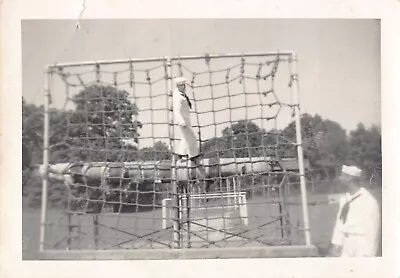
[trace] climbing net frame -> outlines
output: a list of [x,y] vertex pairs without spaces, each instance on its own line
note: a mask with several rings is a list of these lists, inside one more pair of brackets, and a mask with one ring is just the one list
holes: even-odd
[[[307,198],[303,154],[300,130],[300,108],[298,98],[297,58],[295,53],[289,51],[283,52],[210,55],[174,57],[170,58],[166,57],[147,59],[132,59],[108,61],[99,61],[50,65],[45,68],[45,81],[44,156],[43,163],[45,171],[43,182],[40,245],[40,252],[43,259],[69,259],[73,258],[88,259],[162,259],[221,258],[266,257],[307,257],[316,255],[316,249],[311,243],[311,234],[309,224],[307,205]],[[173,87],[173,78],[182,74],[182,69],[179,65],[181,61],[188,61],[200,59],[207,61],[211,59],[230,58],[239,58],[244,59],[250,57],[265,57],[281,59],[287,59],[290,63],[290,85],[294,102],[290,106],[293,110],[296,126],[296,144],[298,158],[303,228],[305,245],[254,247],[229,247],[217,249],[187,248],[182,247],[180,235],[179,212],[183,205],[181,197],[186,193],[179,191],[176,162],[173,158],[171,180],[172,187],[173,217],[172,217],[174,240],[173,248],[149,250],[144,249],[126,250],[88,250],[70,251],[48,250],[44,248],[46,225],[46,219],[49,176],[49,104],[51,100],[51,90],[49,85],[51,73],[55,70],[62,68],[85,66],[93,66],[98,68],[102,65],[119,64],[130,64],[148,62],[163,62],[168,66],[165,75],[166,89],[170,95]],[[169,135],[171,149],[175,149],[175,131],[171,129]],[[180,72],[174,74],[170,66],[178,66]],[[190,87],[194,88],[196,82],[192,76]],[[233,198],[242,197],[241,193],[237,193]],[[258,76],[257,78],[268,78],[269,76]],[[229,80],[229,75],[225,78]]]

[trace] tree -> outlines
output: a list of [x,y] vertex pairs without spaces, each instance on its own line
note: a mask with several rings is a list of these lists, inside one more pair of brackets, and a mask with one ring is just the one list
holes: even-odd
[[171,152],[168,147],[164,142],[158,141],[151,147],[146,147],[140,150],[140,158],[141,160],[150,161],[155,161],[171,159]]
[[[23,169],[27,169],[27,168],[37,164],[42,163],[43,159],[44,121],[44,106],[37,106],[33,104],[27,104],[22,98],[22,113],[23,117],[22,122],[22,131]],[[68,160],[68,148],[64,141],[65,141],[66,132],[68,127],[67,119],[68,113],[54,108],[49,110],[49,148],[50,162],[64,162]]]
[[205,155],[206,158],[219,157],[248,157],[251,155],[252,157],[261,156],[274,157],[278,155],[279,149],[281,156],[286,156],[284,154],[288,148],[289,143],[281,138],[283,138],[281,130],[273,129],[268,132],[260,128],[254,123],[250,121],[241,120],[229,127],[226,127],[222,132],[222,136],[209,139],[202,144],[202,151]]
[[[44,119],[44,107],[26,103],[24,99],[22,99],[22,155],[23,161],[22,170],[22,180],[24,203],[30,206],[36,206],[40,205],[42,179],[41,179],[33,166],[43,162],[43,141]],[[49,114],[50,126],[52,127],[50,130],[49,141],[50,145],[55,144],[61,141],[60,136],[62,130],[66,127],[62,125],[65,120],[65,116],[60,110],[52,109]],[[59,195],[57,198],[55,193],[65,188],[57,183],[52,183],[51,191],[49,189],[49,197],[50,205],[54,202],[60,202]],[[50,155],[54,157],[60,151],[60,147],[57,147],[56,150],[50,150]]]
[[43,142],[43,114],[44,110],[43,107],[38,107],[32,104],[27,104],[23,98],[22,100],[22,170],[27,169],[33,165],[40,162],[42,156]]
[[75,160],[96,161],[124,161],[127,159],[125,149],[130,147],[126,147],[125,140],[133,140],[136,144],[140,135],[139,130],[142,126],[141,122],[134,120],[138,114],[138,109],[136,105],[131,103],[128,97],[128,93],[111,86],[94,85],[87,87],[71,99],[77,108],[68,116],[68,132],[65,137],[65,143],[70,146],[69,159]]
[[265,156],[271,157],[276,159],[289,158],[297,157],[297,151],[296,147],[293,143],[293,138],[289,138],[289,139],[285,137],[283,131],[277,129],[273,129],[263,134],[263,146],[265,146]]
[[53,108],[49,110],[49,162],[52,163],[70,162],[70,146],[66,143],[68,131],[68,118],[72,111],[65,111]]
[[366,177],[369,177],[373,174],[380,176],[382,167],[381,140],[381,132],[380,127],[373,125],[370,129],[366,129],[362,123],[359,123],[354,131],[351,131],[349,135],[349,150],[347,158],[347,163],[354,164],[363,170]]
[[201,150],[204,156],[204,158],[210,158],[225,157],[229,157],[229,153],[230,151],[227,145],[225,138],[222,138],[214,137],[209,139],[202,143],[201,148]]
[[[328,120],[324,120],[318,115],[312,116],[308,114],[303,114],[300,121],[301,123],[301,131],[304,153],[304,157],[309,160],[314,176],[318,176],[317,179],[335,178],[339,172],[338,171],[346,158],[347,146],[347,141],[346,132],[338,123]],[[296,126],[293,120],[283,131],[284,137],[296,142]]]
[[222,132],[223,138],[225,139],[227,148],[233,150],[231,154],[237,157],[242,157],[259,156],[263,153],[262,146],[262,140],[264,132],[254,123],[250,121],[245,120],[241,120],[229,127],[225,128]]

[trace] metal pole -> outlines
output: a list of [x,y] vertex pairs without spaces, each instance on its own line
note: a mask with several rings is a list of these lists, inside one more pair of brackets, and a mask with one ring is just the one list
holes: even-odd
[[177,208],[178,206],[178,219],[177,217],[178,222],[179,240],[179,248],[182,248],[184,245],[184,220],[183,222],[184,216],[184,197],[185,197],[182,184],[178,184],[177,187],[177,192],[178,203]]
[[73,230],[72,221],[71,212],[68,212],[68,229],[67,246],[67,250],[70,250],[71,249],[72,241],[72,228]]
[[267,56],[275,57],[279,55],[279,57],[289,57],[294,54],[293,53],[292,51],[284,51],[262,52],[239,53],[232,53],[218,54],[192,55],[186,56],[172,57],[171,59],[172,61],[177,60],[184,60],[203,59],[210,59],[227,58],[231,58],[252,57],[269,57]]
[[236,185],[236,177],[234,176],[232,180],[233,180],[233,185],[234,199],[234,203],[236,209],[238,201],[237,199],[238,193]]
[[41,213],[40,236],[40,240],[39,251],[44,251],[44,245],[46,230],[47,207],[48,183],[49,154],[49,115],[50,93],[50,87],[49,82],[50,74],[49,69],[46,65],[44,75],[44,128],[43,141],[43,159],[44,173],[42,185],[42,200]]
[[[179,215],[180,217],[179,208],[180,202],[178,194],[178,185],[176,177],[177,177],[176,170],[177,165],[176,162],[176,158],[174,154],[175,145],[174,140],[174,118],[172,112],[172,122],[171,120],[172,128],[172,134],[170,134],[170,141],[174,142],[171,145],[173,155],[172,156],[171,178],[172,194],[172,212],[173,234],[173,239],[175,248],[181,248],[180,239],[180,220]],[[166,84],[167,94],[173,93],[173,81],[171,60],[167,59],[166,65],[167,69],[167,80]]]
[[279,202],[278,208],[279,212],[279,218],[281,234],[281,242],[285,243],[286,244],[287,237],[286,236],[286,223],[284,217],[285,217],[284,202],[283,192],[282,187],[284,186],[284,182],[283,180],[278,190]]
[[96,213],[93,217],[94,231],[94,239],[95,249],[98,249],[99,245],[99,221],[97,211]]
[[227,200],[228,198],[228,208],[229,210],[232,202],[232,201],[229,195],[229,193],[231,189],[229,177],[226,180],[227,196],[228,196]]
[[308,206],[306,185],[305,178],[304,162],[301,131],[300,109],[299,100],[299,88],[297,72],[297,59],[296,54],[293,54],[290,60],[291,81],[291,85],[294,103],[295,114],[296,132],[297,150],[298,154],[299,166],[300,181],[301,197],[303,217],[304,226],[305,238],[306,245],[311,245],[311,233],[309,223]]
[[184,189],[186,197],[186,204],[185,202],[186,208],[186,214],[187,232],[187,247],[190,248],[191,248],[191,208],[190,204],[191,200],[190,195],[190,189],[194,187],[193,184],[188,183],[186,189]]
[[289,243],[289,246],[292,242],[292,237],[290,221],[289,206],[289,200],[290,196],[288,192],[289,188],[289,181],[288,183],[284,183],[282,184],[283,188],[283,195],[284,203],[283,203],[285,215],[284,214],[285,220],[285,233],[288,245]]
[[[266,57],[268,56],[275,57],[279,54],[279,57],[290,57],[294,53],[291,51],[286,50],[282,51],[263,52],[241,53],[234,53],[220,54],[198,55],[193,55],[174,57],[171,58],[170,61],[179,60],[186,60],[212,58],[212,59],[225,58],[255,57]],[[145,58],[127,59],[105,60],[91,61],[87,61],[67,63],[58,63],[49,65],[49,67],[55,68],[60,67],[77,67],[98,65],[125,64],[131,62],[138,63],[149,62],[153,62],[164,61],[166,57],[155,57],[153,58]]]
[[168,225],[168,220],[169,222],[168,216],[169,206],[166,204],[171,200],[169,199],[163,199],[162,202],[162,227],[163,229],[167,229]]
[[153,58],[144,58],[130,59],[132,58],[113,60],[107,60],[87,61],[78,62],[66,63],[58,63],[49,65],[49,67],[54,68],[63,67],[61,68],[72,67],[76,67],[91,66],[102,65],[121,64],[132,63],[130,62],[136,63],[155,62],[164,61],[166,57],[157,57]]

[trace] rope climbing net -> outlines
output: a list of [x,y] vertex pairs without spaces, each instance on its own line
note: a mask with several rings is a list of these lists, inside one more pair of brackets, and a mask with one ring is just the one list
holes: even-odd
[[[307,207],[305,171],[307,164],[303,159],[300,129],[300,115],[297,92],[296,56],[293,52],[282,53],[228,54],[111,61],[104,61],[51,65],[46,68],[45,87],[45,110],[42,213],[40,248],[46,258],[68,258],[72,255],[93,258],[123,254],[123,258],[173,258],[267,256],[313,256],[315,250],[311,247]],[[201,179],[194,174],[186,158],[178,160],[174,153],[181,141],[173,111],[173,78],[183,76],[188,80],[187,94],[192,104],[191,119],[201,152],[201,161],[207,175]],[[293,133],[283,133],[281,129],[293,125]],[[62,212],[54,207],[55,200],[63,206]]]

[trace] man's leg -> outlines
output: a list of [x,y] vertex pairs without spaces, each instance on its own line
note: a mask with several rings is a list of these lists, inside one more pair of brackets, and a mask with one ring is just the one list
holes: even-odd
[[187,142],[185,137],[184,130],[185,129],[181,128],[180,127],[181,139],[177,148],[176,149],[175,154],[174,152],[175,160],[178,161],[183,160],[184,158],[188,156],[188,151]]
[[201,179],[204,179],[206,175],[204,167],[201,164],[201,160],[198,143],[195,135],[192,129],[187,127],[181,129],[182,138],[185,144],[186,149],[191,163],[190,167],[197,170],[196,171],[198,175]]
[[198,175],[201,179],[202,179],[206,178],[206,174],[204,166],[201,163],[201,159],[200,155],[198,155],[189,159],[191,160],[191,161],[194,168],[195,168]]

